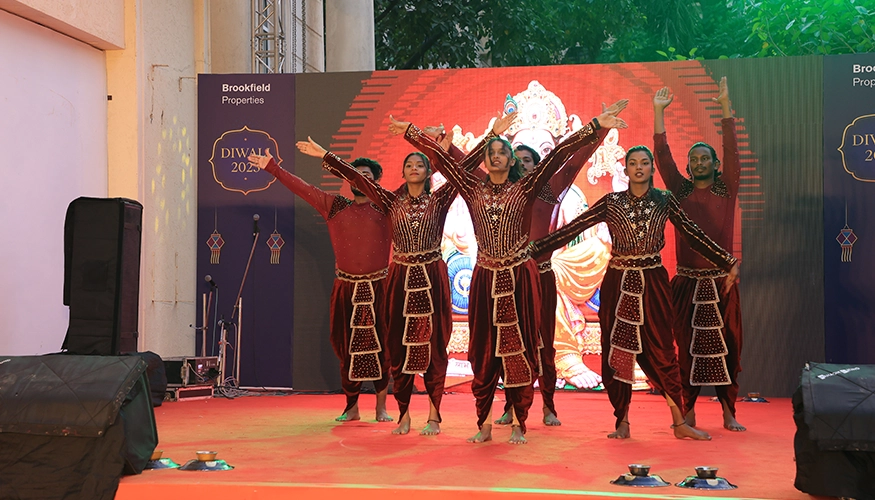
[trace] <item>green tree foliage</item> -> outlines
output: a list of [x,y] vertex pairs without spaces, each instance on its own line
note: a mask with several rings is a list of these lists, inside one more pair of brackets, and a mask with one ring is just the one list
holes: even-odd
[[401,69],[439,67],[516,66],[584,63],[596,62],[607,44],[613,43],[628,50],[635,46],[626,39],[619,40],[614,33],[636,26],[643,26],[643,16],[636,5],[636,0],[617,0],[610,2],[598,0],[555,1],[551,0],[374,0],[377,67],[383,69]]
[[751,34],[762,44],[757,56],[775,56],[843,54],[848,53],[875,52],[875,18],[871,3],[855,0],[800,0],[790,1],[768,0],[747,0],[744,10],[750,12],[752,21]]
[[519,66],[608,62],[646,61],[669,59],[744,57],[875,52],[874,13],[862,4],[867,0],[615,0],[611,3],[600,0],[374,0],[377,68],[389,69],[494,66]]

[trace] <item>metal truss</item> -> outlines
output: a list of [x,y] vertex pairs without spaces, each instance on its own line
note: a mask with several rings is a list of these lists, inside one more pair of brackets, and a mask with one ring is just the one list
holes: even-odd
[[285,0],[252,0],[252,73],[279,73],[283,72],[286,54],[286,40],[283,25]]

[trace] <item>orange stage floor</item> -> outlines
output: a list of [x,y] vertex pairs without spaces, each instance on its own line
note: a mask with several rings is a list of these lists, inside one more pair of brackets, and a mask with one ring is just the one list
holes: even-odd
[[[225,398],[167,403],[155,410],[163,456],[182,464],[193,457],[196,450],[212,449],[236,469],[218,472],[190,472],[175,470],[153,470],[122,478],[116,498],[120,500],[167,498],[258,499],[268,498],[385,499],[401,494],[419,500],[444,499],[535,499],[573,496],[591,498],[749,498],[792,499],[813,498],[794,489],[793,413],[789,399],[772,399],[770,403],[738,403],[738,419],[749,428],[744,434],[723,430],[719,403],[704,400],[697,407],[699,427],[713,434],[712,442],[677,441],[671,433],[669,412],[662,397],[635,393],[631,411],[632,439],[606,440],[614,421],[605,393],[559,392],[555,399],[562,427],[545,427],[541,422],[539,394],[529,420],[528,445],[508,445],[509,428],[495,426],[493,442],[476,445],[464,441],[476,432],[473,399],[467,392],[444,395],[442,435],[430,437],[417,435],[426,420],[428,401],[425,395],[414,395],[411,408],[415,428],[405,437],[390,434],[396,424],[374,422],[374,395],[362,395],[363,421],[340,424],[334,421],[345,403],[342,395],[302,395]],[[658,488],[629,488],[610,484],[634,462],[652,465],[651,473],[677,484],[701,465],[719,466],[719,473],[739,488],[722,492],[683,489],[673,486]],[[502,402],[496,400],[495,415],[500,415]],[[397,419],[394,401],[390,396],[389,405]]]

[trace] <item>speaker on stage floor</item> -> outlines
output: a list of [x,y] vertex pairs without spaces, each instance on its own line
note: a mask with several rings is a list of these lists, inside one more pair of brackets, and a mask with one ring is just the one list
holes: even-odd
[[106,199],[80,197],[69,205],[66,216],[64,234],[65,257],[64,304],[70,306],[69,325],[63,348],[74,354],[119,355],[117,354],[137,352],[138,304],[142,214],[142,205],[136,201],[122,198]]
[[800,385],[793,397],[794,417],[797,429],[794,441],[796,468],[795,487],[801,491],[813,495],[875,500],[875,365],[846,365],[809,362],[803,370]]
[[49,355],[24,357],[0,357],[0,499],[32,498],[113,499],[122,473],[139,474],[148,462],[158,441],[148,382],[145,375],[146,363],[138,356],[94,356]]

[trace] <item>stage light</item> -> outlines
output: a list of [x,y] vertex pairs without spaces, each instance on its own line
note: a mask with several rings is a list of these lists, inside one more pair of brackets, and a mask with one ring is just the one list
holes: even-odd
[[629,472],[618,477],[616,480],[610,481],[613,484],[622,486],[643,487],[657,487],[668,486],[672,484],[664,480],[658,475],[649,475],[650,465],[634,464],[628,464]]
[[177,468],[180,466],[172,460],[168,458],[162,458],[163,450],[154,450],[149,461],[144,468],[144,470],[151,470],[166,469]]
[[695,468],[696,472],[696,476],[689,476],[681,482],[677,484],[678,487],[695,489],[718,490],[726,490],[738,488],[737,486],[730,483],[724,478],[716,476],[718,468],[709,466],[699,466]]
[[179,470],[192,471],[215,471],[232,470],[234,467],[228,464],[223,460],[215,460],[218,452],[214,451],[196,451],[197,459],[190,460],[185,464],[179,468]]

